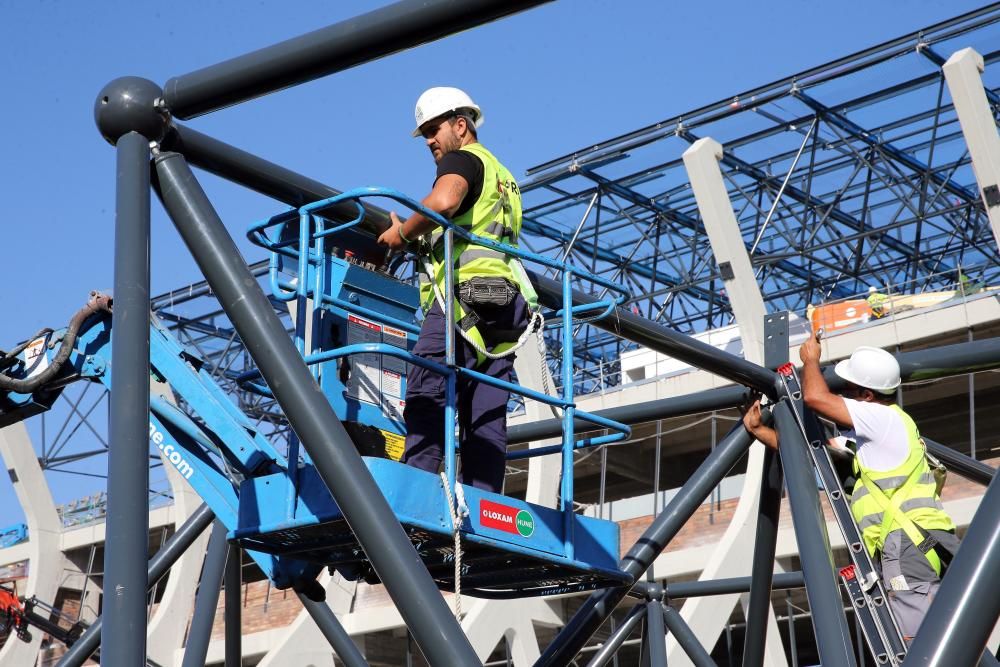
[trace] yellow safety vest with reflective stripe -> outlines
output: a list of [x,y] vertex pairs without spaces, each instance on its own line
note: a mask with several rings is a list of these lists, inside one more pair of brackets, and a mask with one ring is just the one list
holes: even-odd
[[[478,157],[483,165],[483,182],[480,195],[469,210],[451,221],[455,224],[478,236],[516,247],[522,221],[522,208],[520,191],[511,173],[482,144],[474,143],[460,148]],[[537,296],[518,259],[493,249],[471,243],[455,234],[453,254],[455,286],[473,277],[503,277],[516,284],[531,309],[537,308]],[[436,228],[429,238],[432,277],[421,271],[420,285],[421,305],[425,312],[429,310],[435,298],[434,285],[445,295],[444,233],[442,229]],[[485,350],[485,342],[476,328],[472,327],[464,333]],[[455,304],[455,321],[459,323],[466,314],[457,298]],[[513,347],[515,343],[501,343],[490,352],[501,353]],[[482,354],[477,353],[479,364],[486,360]]]
[[[483,182],[480,196],[469,210],[452,220],[455,225],[463,228],[475,235],[516,247],[522,220],[521,195],[515,180],[507,169],[482,144],[474,143],[460,148],[478,157],[483,165]],[[475,245],[455,235],[453,256],[455,285],[474,277],[504,277],[519,285],[519,280],[504,254],[489,248]],[[444,294],[445,277],[443,229],[437,228],[430,234],[431,262],[434,273],[433,280]],[[425,311],[430,308],[434,297],[430,282],[422,276],[421,287],[421,304]]]
[[[854,488],[851,499],[852,514],[861,531],[866,548],[871,555],[882,549],[887,537],[894,531],[903,530],[915,545],[921,545],[923,537],[917,527],[924,529],[954,530],[954,524],[945,511],[936,490],[936,480],[926,460],[925,445],[913,420],[898,405],[892,407],[902,420],[907,433],[909,452],[903,463],[889,471],[876,471],[861,465],[859,457],[854,458],[854,471],[860,477]],[[940,575],[940,563],[931,551],[927,558]]]

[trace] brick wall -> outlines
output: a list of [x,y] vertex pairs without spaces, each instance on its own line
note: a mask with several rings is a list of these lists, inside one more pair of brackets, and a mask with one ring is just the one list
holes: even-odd
[[[269,580],[247,583],[242,587],[241,622],[242,634],[249,634],[289,625],[303,608],[293,590],[279,590],[269,585]],[[225,592],[220,595],[212,631],[212,639],[221,639],[224,635],[224,616]]]

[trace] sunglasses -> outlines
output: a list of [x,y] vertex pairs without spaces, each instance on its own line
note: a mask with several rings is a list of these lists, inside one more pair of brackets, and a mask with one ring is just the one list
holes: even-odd
[[457,113],[451,112],[441,117],[431,124],[426,126],[420,131],[420,135],[425,139],[435,137],[443,124],[448,123],[452,120],[462,116]]

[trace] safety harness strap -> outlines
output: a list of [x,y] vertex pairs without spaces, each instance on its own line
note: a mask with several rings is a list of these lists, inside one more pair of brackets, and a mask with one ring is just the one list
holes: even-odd
[[920,529],[906,514],[900,507],[909,492],[919,481],[922,475],[922,464],[918,461],[904,483],[898,487],[890,500],[864,468],[860,469],[861,480],[875,502],[880,506],[883,515],[880,531],[880,541],[883,545],[888,535],[892,532],[894,525],[898,525],[918,549],[923,553],[938,576],[941,576],[941,561],[934,548],[937,543],[935,539]]

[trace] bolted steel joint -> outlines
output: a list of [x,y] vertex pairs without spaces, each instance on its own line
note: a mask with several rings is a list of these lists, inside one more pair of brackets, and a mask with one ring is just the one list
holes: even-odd
[[648,582],[644,592],[645,596],[648,601],[658,601],[665,602],[665,590],[663,586],[657,583],[652,582]]
[[137,132],[153,142],[159,142],[165,134],[170,122],[169,112],[162,104],[162,90],[156,83],[140,77],[121,77],[110,82],[100,91],[95,102],[94,111],[95,122],[103,137],[114,146],[119,138],[132,131]]

